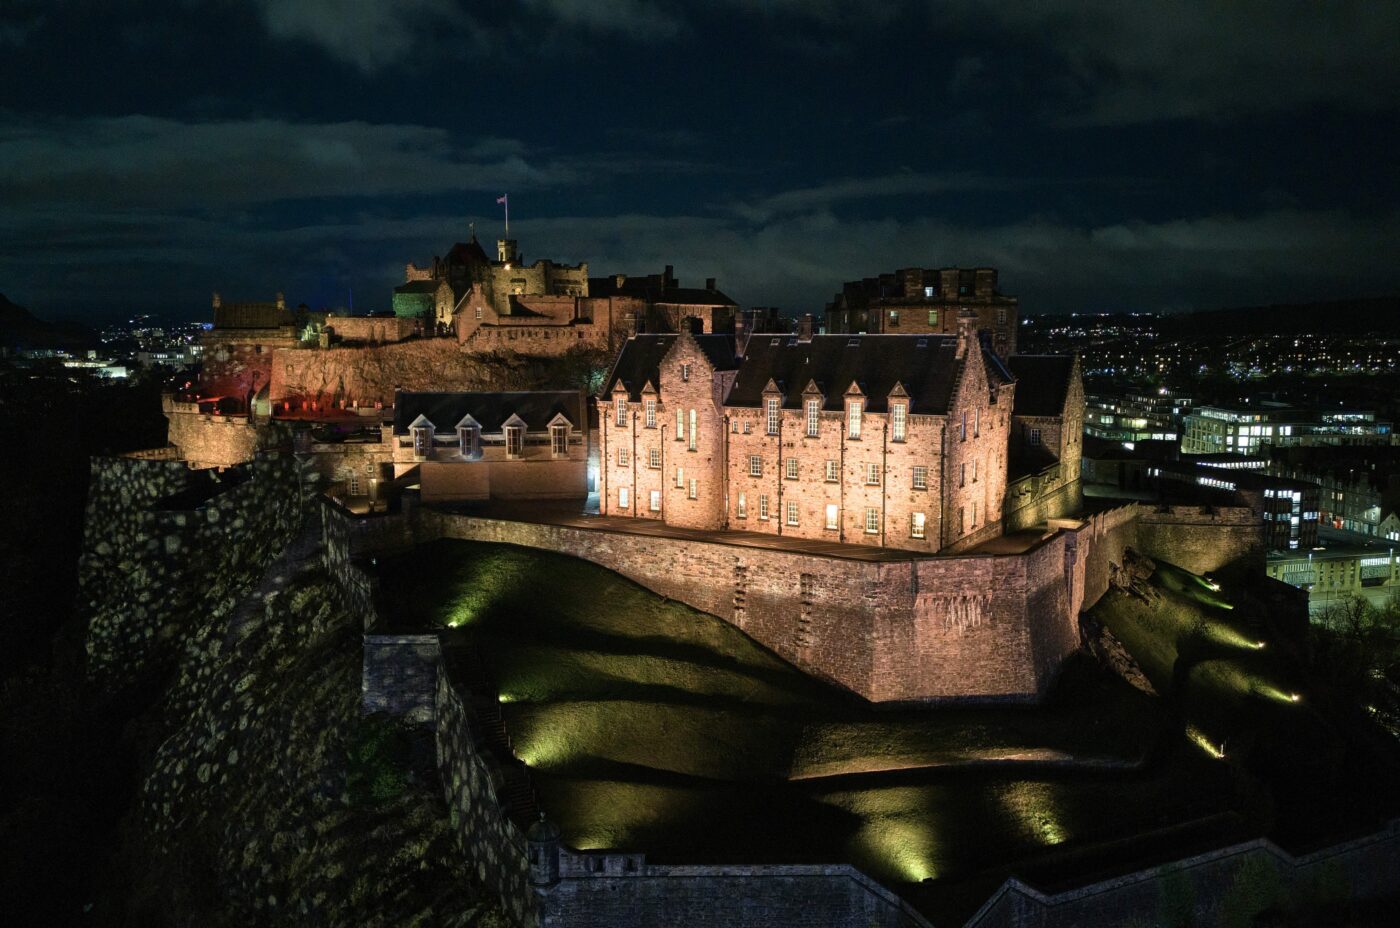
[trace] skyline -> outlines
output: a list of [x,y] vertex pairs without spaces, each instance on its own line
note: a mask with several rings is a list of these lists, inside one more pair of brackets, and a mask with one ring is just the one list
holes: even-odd
[[1055,3],[984,10],[972,3],[877,3],[855,15],[838,4],[524,1],[486,12],[435,0],[396,5],[143,0],[118,12],[93,3],[20,0],[0,17],[0,292],[47,318],[76,317],[97,324],[140,312],[199,319],[215,289],[231,300],[267,299],[279,289],[298,304],[384,309],[407,261],[423,263],[475,229],[489,250],[503,223],[497,196],[510,194],[513,232],[527,260],[588,261],[592,275],[657,273],[667,263],[690,285],[709,277],[742,305],[777,305],[788,315],[820,311],[842,282],[910,266],[993,266],[1024,312],[1170,311],[1389,294],[1400,290],[1400,270],[1378,257],[1400,250],[1400,183],[1390,165],[1400,125],[1400,23],[1370,4],[1197,4],[1164,14],[1151,3]]

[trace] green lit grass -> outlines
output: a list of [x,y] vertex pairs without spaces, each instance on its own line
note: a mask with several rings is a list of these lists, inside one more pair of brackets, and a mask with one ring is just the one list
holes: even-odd
[[715,617],[662,598],[602,568],[568,557],[498,545],[440,541],[381,564],[381,583],[394,625],[456,625],[471,634],[497,681],[516,753],[530,765],[545,808],[575,847],[641,849],[655,860],[679,862],[851,862],[877,877],[895,882],[964,877],[1077,842],[1111,839],[1222,808],[1224,785],[1216,766],[1193,750],[1142,768],[1163,730],[1159,703],[1084,662],[1072,662],[1048,705],[1035,709],[1021,707],[881,709],[802,674]]

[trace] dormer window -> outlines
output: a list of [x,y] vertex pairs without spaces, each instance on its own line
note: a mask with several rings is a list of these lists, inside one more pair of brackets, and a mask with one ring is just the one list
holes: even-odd
[[657,424],[657,400],[653,397],[647,397],[644,401],[644,418],[646,428],[655,428]]
[[525,429],[519,425],[510,425],[505,427],[506,448],[507,458],[519,458],[523,452]]
[[420,461],[430,459],[434,441],[434,426],[424,417],[420,417],[410,428],[415,459]]
[[458,433],[460,452],[463,457],[469,459],[478,459],[480,455],[480,428],[471,424],[458,426]]
[[766,431],[768,435],[779,435],[780,415],[779,398],[770,396],[765,398],[766,420]]
[[907,423],[907,405],[903,403],[894,403],[891,408],[891,437],[893,442],[904,442],[906,437]]
[[627,403],[625,397],[620,396],[615,399],[615,425],[622,428],[626,425]]
[[848,405],[848,438],[855,440],[859,440],[861,435],[862,415],[862,401],[858,399],[851,399]]
[[814,398],[810,398],[805,401],[806,435],[809,437],[817,437],[819,430],[820,401]]
[[568,439],[569,427],[566,425],[554,425],[550,427],[551,445],[551,452],[554,457],[563,457],[567,455],[568,447]]

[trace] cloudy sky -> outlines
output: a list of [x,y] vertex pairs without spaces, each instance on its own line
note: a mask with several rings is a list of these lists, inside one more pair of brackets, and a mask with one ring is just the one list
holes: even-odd
[[841,281],[906,266],[995,265],[1026,311],[1163,310],[1400,292],[1400,16],[1392,0],[1231,0],[1214,3],[1101,0],[977,3],[966,0],[478,0],[5,0],[0,5],[0,291],[44,314],[108,318],[144,310],[194,319],[207,315],[210,290],[232,299],[268,298],[279,288],[294,302],[382,310],[407,260],[426,261],[475,229],[488,245],[500,232],[499,193],[510,193],[513,232],[527,259],[586,260],[594,273],[650,273],[672,263],[684,281],[713,276],[740,303],[818,312]]

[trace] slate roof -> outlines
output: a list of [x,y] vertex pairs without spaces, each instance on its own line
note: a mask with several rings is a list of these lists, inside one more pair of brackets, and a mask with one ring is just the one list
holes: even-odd
[[[659,364],[679,334],[645,334],[630,337],[625,344],[599,395],[605,397],[609,396],[620,379],[632,400],[640,400],[640,392],[648,382],[659,387]],[[736,355],[734,336],[727,334],[691,334],[715,370],[732,370],[740,365]]]
[[713,290],[697,288],[681,288],[677,287],[663,290],[656,296],[653,302],[660,304],[683,305],[737,305],[732,299],[717,289]]
[[845,394],[853,383],[858,384],[870,412],[884,412],[888,395],[899,383],[909,395],[911,414],[938,414],[946,412],[955,384],[957,337],[949,335],[817,335],[805,343],[793,335],[754,334],[748,342],[747,353],[725,405],[758,408],[770,379],[781,389],[785,408],[801,408],[804,391],[812,380],[824,394],[826,410],[843,410]]
[[1008,360],[1008,366],[1017,381],[1012,415],[1054,417],[1062,414],[1072,378],[1074,367],[1074,357],[1066,355],[1015,355]]
[[413,392],[399,391],[395,397],[394,432],[397,436],[407,434],[409,425],[421,414],[428,418],[438,432],[452,432],[467,413],[476,419],[485,434],[500,432],[505,422],[513,415],[518,415],[525,423],[528,431],[543,431],[557,414],[562,413],[576,430],[588,427],[582,394],[578,391],[536,392]]
[[446,255],[446,260],[451,263],[469,266],[478,265],[487,265],[491,263],[487,255],[474,234],[469,243],[456,242]]

